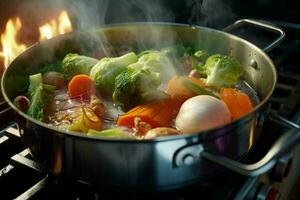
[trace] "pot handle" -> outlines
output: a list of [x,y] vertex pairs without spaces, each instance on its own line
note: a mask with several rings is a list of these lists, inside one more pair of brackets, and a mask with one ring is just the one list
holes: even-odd
[[[257,162],[252,164],[244,164],[234,160],[218,155],[203,151],[200,154],[201,158],[203,158],[218,164],[227,168],[234,171],[247,176],[257,176],[262,174],[266,172],[272,168],[276,164],[276,160],[279,158],[291,148],[300,142],[300,126],[290,121],[289,127],[292,128],[287,132],[282,135],[273,145],[263,158]],[[286,123],[286,119],[281,117],[278,115],[273,113],[270,117],[275,122],[279,122],[282,126],[283,124],[287,125]]]
[[265,30],[270,31],[274,33],[278,33],[279,35],[274,41],[263,48],[263,51],[268,52],[279,45],[283,40],[285,36],[285,32],[283,30],[276,26],[268,22],[263,21],[259,20],[245,19],[241,19],[230,25],[224,28],[223,31],[228,32],[234,31],[233,30],[245,25],[249,25]]

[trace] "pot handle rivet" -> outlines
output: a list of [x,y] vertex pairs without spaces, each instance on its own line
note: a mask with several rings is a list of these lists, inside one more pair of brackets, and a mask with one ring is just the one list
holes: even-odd
[[189,154],[185,156],[184,155],[183,162],[185,165],[191,165],[195,163],[195,157],[193,155]]
[[258,68],[257,62],[253,59],[251,59],[250,64],[251,67],[257,70]]

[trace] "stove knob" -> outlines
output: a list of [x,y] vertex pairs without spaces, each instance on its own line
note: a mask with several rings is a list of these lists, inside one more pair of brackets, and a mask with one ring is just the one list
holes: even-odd
[[279,200],[279,190],[270,186],[264,184],[260,188],[256,197],[256,200]]
[[287,177],[290,171],[292,164],[292,154],[289,154],[283,157],[278,160],[275,166],[270,173],[270,181],[276,182],[280,182],[285,178]]

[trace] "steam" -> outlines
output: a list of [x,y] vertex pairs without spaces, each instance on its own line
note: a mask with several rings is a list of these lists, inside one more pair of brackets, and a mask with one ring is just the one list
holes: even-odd
[[191,24],[195,24],[203,26],[208,26],[216,28],[220,28],[227,24],[231,24],[230,23],[236,16],[233,12],[230,6],[223,1],[225,0],[188,0],[186,4],[189,7],[191,7],[191,15],[188,21]]
[[[116,1],[108,0],[91,0],[87,1],[81,0],[56,0],[48,1],[44,0],[46,5],[47,5],[51,8],[66,9],[70,14],[74,29],[78,32],[85,32],[93,29],[97,29],[108,24],[128,22],[174,22],[179,21],[180,16],[176,16],[178,13],[190,15],[181,17],[186,17],[185,23],[196,24],[206,26],[210,26],[219,27],[225,23],[233,17],[235,16],[230,7],[221,0],[185,0],[187,1],[173,0],[164,1],[160,0],[120,0]],[[144,50],[149,46],[149,42],[144,40],[153,41],[152,48],[158,49],[169,46],[176,45],[181,45],[175,32],[171,27],[167,30],[165,26],[163,30],[155,28],[149,30],[146,37],[141,33],[134,30],[129,31],[135,38],[137,47]],[[104,56],[113,56],[111,50],[107,48],[110,45],[108,36],[102,34],[100,39],[99,33],[94,32],[90,32],[90,36],[86,37],[84,42],[92,49],[98,50],[103,52]],[[177,10],[170,10],[173,8],[173,4],[177,6]],[[177,11],[182,8],[185,11],[189,12],[183,12]],[[174,71],[171,67],[169,71]]]
[[[84,31],[98,28],[110,24],[129,22],[174,22],[175,20],[173,12],[168,7],[166,4],[159,0],[146,1],[136,0],[120,0],[116,1],[102,0],[91,0],[87,2],[82,0],[75,0],[68,6],[71,13],[75,20],[75,29],[78,31]],[[174,33],[170,30],[163,32],[157,29],[150,29],[149,40],[154,41],[153,48],[160,48],[162,44],[169,45],[174,44]],[[107,50],[108,40],[105,35],[101,35],[101,40],[98,35],[91,33],[90,38],[90,43],[95,45],[95,41],[107,57],[111,52]],[[129,32],[136,38],[137,46],[141,49],[145,49],[147,46],[144,36],[137,32],[131,31]],[[168,37],[164,36],[168,33]]]
[[[147,1],[137,0],[120,0],[116,1],[102,0],[91,0],[87,1],[79,0],[73,0],[69,6],[70,6],[71,15],[73,15],[75,20],[75,26],[78,31],[84,31],[98,28],[107,24],[121,23],[126,22],[175,22],[176,17],[174,11],[171,10],[171,5],[168,5],[166,1],[156,0]],[[234,17],[234,15],[230,7],[221,0],[187,0],[186,2],[180,1],[168,1],[168,3],[182,4],[183,8],[190,10],[190,17],[186,23],[195,24],[205,26],[210,26],[219,27],[224,24],[230,24],[226,22]],[[164,30],[154,28],[149,30],[146,40],[153,41],[152,48],[159,49],[163,47],[175,45],[180,45],[174,30],[165,28]],[[104,34],[100,39],[98,34],[93,34],[92,32],[89,38],[91,46],[97,43],[99,48],[103,51],[105,56],[111,56],[111,52],[107,48],[109,41]],[[135,39],[139,50],[140,49],[147,49],[148,44],[145,40],[145,35],[133,29],[130,33]],[[175,67],[172,66],[170,61],[169,71],[173,74],[175,73]]]
[[72,16],[74,16],[75,22],[76,27],[78,31],[87,30],[93,28],[98,27],[101,25],[105,24],[105,18],[108,6],[108,4],[109,0],[91,0],[87,1],[77,0],[73,0],[70,5],[69,7],[71,11]]
[[136,0],[120,0],[116,1],[102,0],[89,0],[88,2],[81,0],[73,0],[69,7],[75,19],[77,20],[78,30],[84,30],[94,28],[96,28],[105,24],[117,23],[128,22],[142,22],[165,21],[174,21],[173,13],[159,0],[146,1]]

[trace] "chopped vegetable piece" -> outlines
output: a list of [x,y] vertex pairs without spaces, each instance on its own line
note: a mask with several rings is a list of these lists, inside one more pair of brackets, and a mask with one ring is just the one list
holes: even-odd
[[206,85],[208,86],[221,87],[227,86],[231,86],[235,85],[243,73],[243,69],[239,62],[233,58],[232,57],[218,54],[214,54],[216,55],[213,55],[208,58],[203,66],[196,68],[201,74],[203,74],[207,76],[206,81]]
[[75,131],[87,133],[89,130],[90,129],[101,130],[102,128],[102,122],[96,114],[90,109],[84,106],[82,106],[81,109],[78,110],[76,114],[78,114],[77,118],[73,121],[69,128],[70,131]]
[[28,109],[27,112],[28,115],[40,121],[43,121],[44,119],[44,108],[50,101],[53,98],[55,90],[55,86],[43,84],[41,84],[38,86],[31,92],[30,97],[31,104],[30,104]]
[[154,72],[160,73],[162,81],[166,81],[176,74],[175,68],[174,67],[171,61],[167,55],[166,56],[167,52],[163,51],[150,50],[148,51],[140,52],[138,61],[128,66],[128,68],[139,69],[148,69]]
[[56,89],[59,89],[65,86],[66,84],[66,82],[63,74],[55,71],[48,71],[50,72],[46,72],[43,76],[43,83],[47,84],[48,85],[52,85],[56,86]]
[[68,88],[69,94],[71,98],[73,97],[77,97],[81,95],[89,95],[95,93],[95,85],[93,81],[89,76],[84,74],[80,74],[73,77],[69,83]]
[[113,101],[115,105],[120,107],[126,111],[130,109],[139,104],[155,100],[166,98],[169,96],[162,91],[157,89],[161,82],[161,78],[159,74],[148,69],[136,69],[128,68],[120,74],[117,77],[115,81],[115,88],[113,94]]
[[182,80],[186,79],[188,77],[182,76],[174,76],[173,78],[169,80],[167,87],[167,92],[170,96],[172,98],[183,99],[187,99],[192,97],[196,95],[191,91],[186,88],[182,83]]
[[99,136],[112,138],[127,139],[135,139],[135,137],[129,133],[129,130],[123,127],[117,127],[119,128],[105,129],[107,130],[98,131],[93,129],[89,129],[87,135],[90,136]]
[[246,93],[240,92],[232,88],[222,88],[220,92],[220,96],[221,100],[225,102],[231,113],[232,119],[237,119],[243,116],[248,113],[249,113],[253,110],[253,106],[249,97]]
[[96,115],[100,117],[103,116],[106,110],[105,106],[102,100],[95,95],[93,95],[91,96],[90,105],[91,109],[95,112]]
[[177,116],[176,121],[176,128],[185,133],[198,133],[205,130],[220,126],[227,123],[231,121],[230,112],[224,102],[218,99],[211,96],[205,95],[200,95],[191,98],[184,102],[181,107]]
[[88,75],[93,66],[99,62],[100,61],[94,58],[76,54],[72,53],[70,53],[66,55],[62,62],[62,71],[65,76],[66,80],[70,81],[69,80],[76,75],[81,74],[86,74]]
[[146,122],[142,121],[141,118],[137,117],[135,117],[134,120],[134,126],[133,130],[134,130],[133,134],[137,136],[144,136],[150,129],[151,131],[151,125]]
[[42,74],[40,73],[32,75],[29,76],[29,90],[28,88],[29,93],[33,92],[37,86],[38,87],[42,82],[43,84],[43,81]]
[[217,96],[211,92],[202,87],[195,83],[196,82],[191,80],[193,79],[186,79],[182,81],[182,84],[187,88],[194,93],[198,95],[208,95],[218,98],[218,96]]
[[145,139],[151,139],[161,136],[165,136],[176,135],[180,134],[180,131],[177,130],[173,128],[167,127],[159,127],[152,129],[147,132],[144,138]]
[[172,100],[170,99],[164,99],[166,100],[155,101],[145,104],[139,105],[129,111],[123,115],[119,117],[118,122],[117,120],[117,125],[121,126],[125,126],[131,128],[135,127],[135,118],[139,118],[144,122],[148,123],[151,127],[152,128],[164,126],[170,126],[171,121],[172,121],[174,109],[174,104]]
[[205,62],[208,57],[208,53],[206,51],[202,50],[200,50],[196,51],[193,55],[196,59],[198,59],[199,62]]
[[216,97],[218,97],[212,93],[204,88],[203,89],[204,83],[199,79],[197,79],[193,77],[179,76],[174,76],[168,83],[167,89],[167,93],[173,98],[177,99],[181,99],[185,100],[197,95],[204,94],[210,95]]
[[201,71],[202,68],[205,62],[209,56],[207,52],[203,50],[199,50],[197,51],[193,54],[191,58],[192,58],[192,68],[197,70]]
[[115,83],[115,79],[121,72],[125,70],[128,65],[136,62],[138,58],[134,52],[131,52],[119,57],[114,57],[112,58],[106,57],[102,59],[91,69],[90,73],[90,77],[94,80],[96,85],[100,90],[109,94],[111,94],[114,90]]

